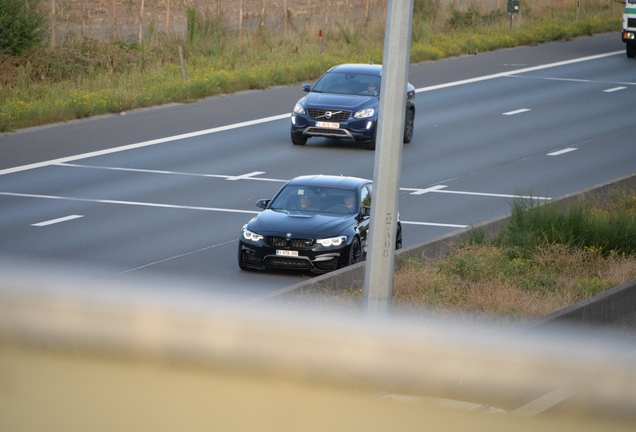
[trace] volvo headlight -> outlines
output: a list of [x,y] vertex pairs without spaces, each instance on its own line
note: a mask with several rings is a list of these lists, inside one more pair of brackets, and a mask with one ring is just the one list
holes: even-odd
[[353,117],[358,119],[372,117],[376,111],[372,108],[368,108],[356,112]]
[[347,236],[340,236],[336,237],[323,239],[317,239],[316,242],[321,245],[325,247],[339,246],[343,244],[347,240]]
[[255,242],[259,241],[263,239],[263,236],[259,234],[252,232],[247,229],[243,229],[242,234],[244,239]]
[[295,106],[293,111],[296,113],[305,115],[305,111],[303,107],[303,106],[298,103]]

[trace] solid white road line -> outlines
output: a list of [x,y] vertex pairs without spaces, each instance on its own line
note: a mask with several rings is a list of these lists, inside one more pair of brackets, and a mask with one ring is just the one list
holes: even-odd
[[252,177],[265,172],[256,172],[238,176],[215,174],[210,174],[192,173],[172,171],[156,170],[132,168],[112,167],[97,166],[67,163],[57,163],[56,166],[74,167],[83,168],[107,170],[133,172],[156,174],[178,175],[185,176],[219,178],[230,180],[253,180],[275,182],[286,182],[289,180],[281,179],[277,179],[258,177]]
[[431,91],[455,86],[472,83],[514,75],[545,69],[583,62],[616,55],[624,54],[624,50],[622,51],[617,51],[591,56],[578,58],[570,60],[514,70],[464,80],[417,89],[414,91],[419,92]]
[[41,227],[59,223],[84,217],[83,215],[70,215],[68,216],[59,218],[38,223],[32,224],[32,226]]
[[[108,170],[123,171],[158,174],[181,175],[187,176],[221,178],[229,180],[250,180],[287,183],[290,179],[279,179],[256,177],[258,175],[266,173],[259,171],[237,176],[233,176],[216,174],[202,174],[181,172],[141,169],[110,167],[94,166],[66,163],[56,164],[62,166],[88,168]],[[413,195],[420,195],[432,192],[466,195],[486,196],[508,198],[536,199],[537,200],[549,200],[552,198],[546,197],[540,197],[516,195],[501,194],[460,191],[444,190],[447,186],[445,185],[437,185],[427,188],[400,188],[400,190],[409,192]]]
[[[278,115],[199,131],[126,145],[118,147],[87,153],[31,164],[0,170],[0,175],[18,172],[52,165],[65,163],[87,158],[98,156],[165,143],[239,128],[289,118],[292,113],[286,113]],[[616,51],[607,53],[558,62],[489,75],[432,86],[416,89],[416,92],[432,91],[445,88],[518,74],[544,69],[582,62],[607,57],[624,53],[624,51]]]
[[[543,80],[558,81],[573,82],[590,83],[594,83],[609,84],[605,81],[598,81],[586,79],[579,79],[561,78],[547,77],[533,76],[529,76],[509,75],[508,78],[527,79]],[[636,82],[614,82],[611,84],[617,84],[631,86],[635,86]]]
[[456,194],[478,196],[498,197],[502,198],[523,199],[546,200],[550,200],[553,198],[547,197],[540,197],[542,196],[537,197],[528,195],[527,196],[521,195],[498,194],[492,193],[483,193],[475,192],[459,191],[447,190],[435,190],[430,192],[450,194]]
[[257,214],[261,211],[252,211],[236,209],[215,208],[209,207],[187,206],[142,202],[124,201],[114,200],[92,199],[58,196],[31,194],[16,193],[0,192],[0,195],[9,196],[47,199],[64,200],[84,202],[100,203],[126,205],[165,208],[194,210],[220,212],[234,213],[251,214]]
[[[111,200],[92,199],[58,196],[31,194],[0,192],[0,195],[31,198],[48,199],[76,201],[97,203],[139,206],[162,208],[179,209],[231,213],[252,214],[259,214],[261,211],[253,211],[234,209],[218,208],[174,205],[154,203]],[[460,228],[464,228],[468,225],[459,225],[422,222],[401,221],[405,224]],[[60,220],[43,222],[39,224],[42,224],[62,222],[61,218]],[[75,217],[69,217],[65,220],[69,220]],[[73,215],[77,217],[83,216]],[[38,224],[37,226],[44,226]]]
[[87,158],[105,155],[123,151],[141,148],[158,144],[190,138],[254,125],[287,118],[292,115],[289,113],[238,123],[189,133],[131,144],[113,148],[66,157],[27,165],[0,170],[1,175],[49,166],[55,164],[65,163]]
[[576,149],[578,148],[568,148],[564,149],[552,152],[547,154],[547,156],[556,156],[574,151],[578,150]]
[[234,239],[225,242],[209,246],[192,251],[185,253],[173,256],[167,258],[152,262],[133,268],[117,273],[111,276],[118,276],[152,266],[166,262],[186,256],[194,254],[218,247],[237,242],[239,239]]
[[448,186],[444,185],[438,185],[428,188],[421,189],[415,188],[400,188],[401,192],[402,191],[410,192],[411,195],[420,195],[428,193],[436,193],[457,194],[461,195],[484,196],[494,197],[509,198],[529,199],[542,200],[550,200],[550,197],[541,197],[518,195],[487,193],[460,191],[449,190],[445,189]]
[[440,227],[462,228],[465,228],[469,226],[467,225],[451,224],[435,223],[425,222],[405,221],[401,221],[402,224],[411,225],[433,226]]

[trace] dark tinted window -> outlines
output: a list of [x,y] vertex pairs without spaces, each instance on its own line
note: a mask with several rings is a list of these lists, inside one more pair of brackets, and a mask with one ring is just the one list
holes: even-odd
[[314,86],[312,91],[327,93],[354,94],[364,95],[369,93],[370,85],[375,86],[375,90],[379,95],[380,81],[380,77],[371,75],[332,72],[324,75]]

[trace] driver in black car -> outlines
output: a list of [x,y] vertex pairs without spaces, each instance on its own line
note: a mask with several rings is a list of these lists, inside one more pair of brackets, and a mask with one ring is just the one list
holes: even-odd
[[344,204],[347,209],[349,213],[353,213],[356,211],[355,206],[355,198],[353,194],[349,194],[344,197]]

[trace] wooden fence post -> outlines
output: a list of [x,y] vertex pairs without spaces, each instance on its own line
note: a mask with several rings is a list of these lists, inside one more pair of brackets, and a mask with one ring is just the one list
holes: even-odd
[[139,15],[138,38],[138,41],[140,45],[142,44],[143,40],[143,20],[144,4],[144,0],[141,0],[140,10]]
[[166,13],[165,28],[165,32],[167,36],[170,32],[170,0],[166,0]]
[[112,41],[114,42],[116,41],[118,37],[117,30],[117,21],[116,4],[116,0],[112,0],[112,20],[113,24],[112,37]]
[[178,47],[180,62],[181,66],[182,74],[184,81],[187,81],[187,75],[184,58],[183,50],[182,46],[180,46]]
[[56,8],[55,0],[51,0],[51,28],[50,47],[55,49],[56,45],[56,13],[55,6]]

